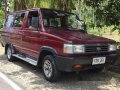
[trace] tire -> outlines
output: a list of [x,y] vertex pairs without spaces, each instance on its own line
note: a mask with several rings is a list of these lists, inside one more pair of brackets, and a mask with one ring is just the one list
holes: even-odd
[[61,72],[60,74],[60,70],[59,72],[58,70],[54,61],[54,60],[53,56],[49,55],[48,55],[44,57],[42,67],[43,74],[46,80],[51,82],[55,82],[59,79]]
[[13,50],[11,46],[8,46],[7,51],[7,57],[8,61],[13,62],[14,61],[14,57],[12,55],[14,54],[12,52]]
[[103,71],[104,67],[99,68],[91,69],[91,71],[95,73],[99,73]]

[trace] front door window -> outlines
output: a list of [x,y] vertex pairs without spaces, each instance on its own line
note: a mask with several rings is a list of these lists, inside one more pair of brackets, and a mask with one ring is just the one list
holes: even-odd
[[29,12],[27,24],[27,28],[31,29],[38,30],[39,25],[39,21],[38,12],[36,11],[33,11]]

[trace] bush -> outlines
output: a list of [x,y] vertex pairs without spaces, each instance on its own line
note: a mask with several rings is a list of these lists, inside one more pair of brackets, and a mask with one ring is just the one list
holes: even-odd
[[90,28],[88,29],[88,33],[97,35],[102,36],[104,34],[112,35],[112,33],[120,34],[119,33],[119,29],[117,27],[116,30],[114,25],[110,25],[112,26],[105,26],[101,28],[96,27],[92,28]]

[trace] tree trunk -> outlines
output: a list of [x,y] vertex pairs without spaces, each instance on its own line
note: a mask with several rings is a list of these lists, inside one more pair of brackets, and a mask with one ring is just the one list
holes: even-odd
[[63,0],[63,11],[68,11],[68,2],[69,4],[68,0]]
[[25,10],[26,9],[25,0],[14,0],[14,11]]
[[7,17],[7,0],[4,0],[4,1],[5,9],[4,7],[5,18]]

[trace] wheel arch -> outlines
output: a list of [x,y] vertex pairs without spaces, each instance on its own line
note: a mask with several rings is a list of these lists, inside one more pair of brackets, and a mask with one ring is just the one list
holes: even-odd
[[54,56],[57,55],[57,51],[53,48],[48,46],[44,46],[40,48],[40,53],[39,54],[37,66],[41,67],[42,65],[42,61],[46,55],[50,55]]
[[10,43],[6,43],[8,44],[5,44],[5,54],[7,54],[7,48],[12,45]]
[[7,48],[10,46],[12,49],[12,53],[15,53],[15,49],[11,43],[6,43],[5,46],[5,54],[7,54]]

